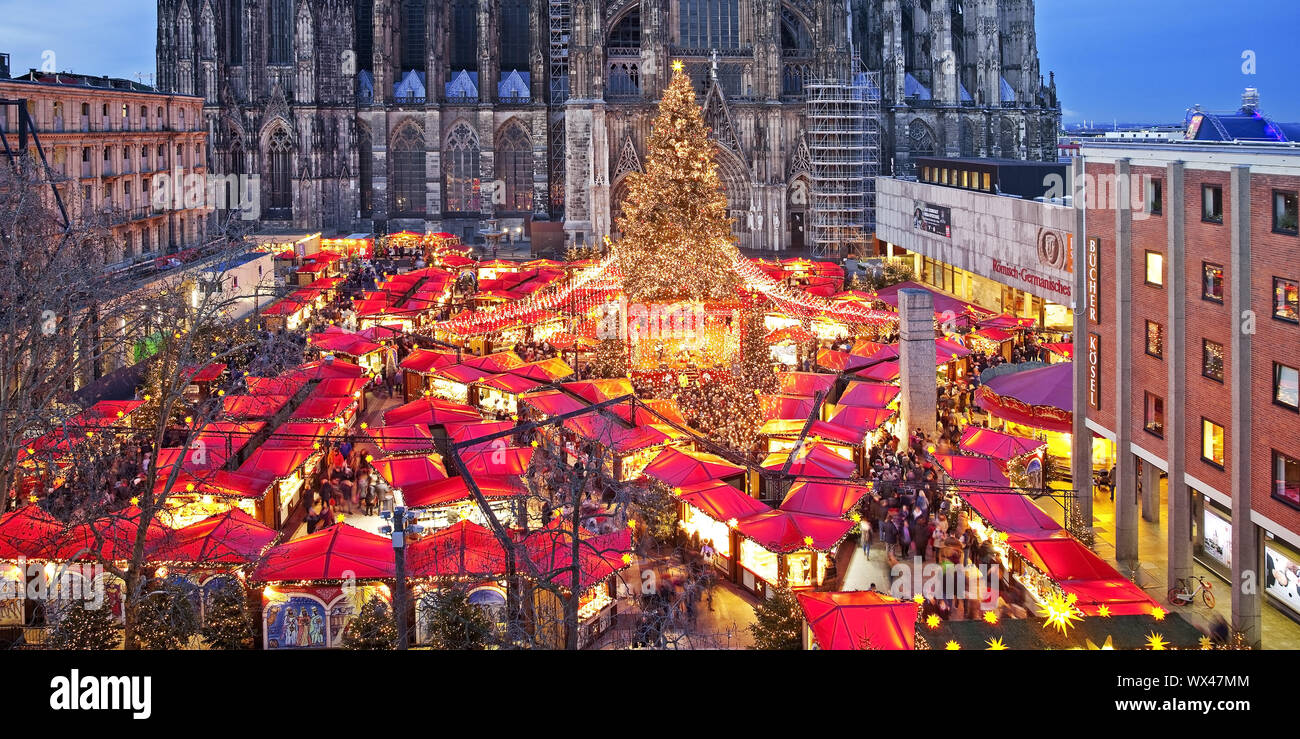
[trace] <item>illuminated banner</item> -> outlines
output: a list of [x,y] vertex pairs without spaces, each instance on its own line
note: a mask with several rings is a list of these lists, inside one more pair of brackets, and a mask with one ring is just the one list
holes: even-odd
[[1088,383],[1089,405],[1096,410],[1101,410],[1100,351],[1100,335],[1095,333],[1089,333],[1087,345],[1088,371]]
[[1093,323],[1100,323],[1100,299],[1099,292],[1101,261],[1101,243],[1099,238],[1093,237],[1088,239],[1086,269],[1086,300],[1088,320]]
[[922,231],[947,238],[951,238],[952,234],[951,221],[951,209],[917,200],[914,204],[913,217],[913,229]]

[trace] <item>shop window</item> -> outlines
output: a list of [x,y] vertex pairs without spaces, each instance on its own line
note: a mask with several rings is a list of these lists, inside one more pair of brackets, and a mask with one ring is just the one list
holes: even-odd
[[1273,231],[1293,235],[1297,234],[1298,201],[1296,192],[1274,191],[1273,220]]
[[1275,277],[1273,281],[1274,299],[1274,306],[1273,317],[1277,319],[1292,322],[1300,322],[1300,284],[1293,280]]
[[1203,460],[1221,469],[1225,467],[1225,455],[1224,428],[1220,425],[1203,417],[1202,421],[1201,446],[1201,455]]
[[1273,399],[1275,403],[1294,410],[1300,410],[1300,369],[1274,362],[1273,367]]
[[983,173],[982,178],[982,189],[985,191],[991,191],[991,173]]
[[1151,393],[1145,393],[1144,430],[1157,436],[1163,437],[1164,425],[1164,399]]
[[1149,285],[1159,287],[1163,287],[1163,254],[1159,252],[1145,251],[1145,282]]
[[1223,223],[1223,198],[1222,187],[1217,185],[1203,185],[1202,190],[1203,207],[1202,212],[1202,220],[1206,222]]
[[1146,323],[1146,353],[1150,356],[1158,358],[1163,358],[1163,325],[1149,320]]
[[1147,202],[1149,215],[1159,216],[1163,214],[1163,182],[1159,179],[1151,179],[1149,185]]
[[1204,338],[1203,342],[1202,365],[1202,375],[1222,383],[1224,379],[1224,348],[1222,344]]
[[1272,493],[1273,497],[1300,509],[1300,461],[1287,455],[1273,451],[1273,482]]
[[1224,270],[1221,264],[1203,262],[1203,280],[1202,295],[1203,299],[1220,303],[1224,302]]

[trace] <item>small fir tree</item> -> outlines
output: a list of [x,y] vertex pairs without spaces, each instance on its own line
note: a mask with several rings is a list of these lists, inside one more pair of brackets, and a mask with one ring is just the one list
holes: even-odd
[[205,643],[210,649],[221,650],[237,650],[252,649],[254,645],[253,622],[248,613],[246,593],[241,585],[235,580],[228,580],[212,593],[205,612],[205,620],[200,632]]
[[177,582],[165,582],[147,595],[142,602],[139,611],[139,639],[143,648],[161,650],[176,650],[185,648],[193,637],[199,633],[200,624],[191,589]]
[[48,644],[55,649],[72,650],[110,650],[120,647],[122,628],[113,616],[110,609],[106,607],[87,608],[83,601],[75,601],[54,629]]
[[802,612],[792,591],[785,586],[774,591],[773,596],[762,601],[755,609],[756,622],[748,627],[754,639],[753,649],[764,650],[799,650],[802,645],[801,634],[803,619]]
[[343,638],[343,648],[355,650],[392,650],[396,648],[398,639],[396,622],[389,604],[378,597],[372,597],[362,607],[361,611],[349,624]]
[[496,634],[495,627],[480,607],[470,603],[465,592],[454,588],[447,588],[433,592],[421,600],[422,617],[428,625],[429,645],[436,649],[465,651],[485,649],[493,640]]

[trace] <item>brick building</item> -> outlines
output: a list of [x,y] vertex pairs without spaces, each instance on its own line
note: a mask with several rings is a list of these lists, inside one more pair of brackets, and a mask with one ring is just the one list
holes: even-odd
[[[1167,582],[1193,574],[1193,560],[1242,587],[1231,587],[1233,625],[1260,643],[1262,607],[1300,620],[1300,309],[1300,236],[1297,231],[1297,195],[1300,191],[1300,146],[1282,142],[1208,141],[1197,134],[1214,126],[1231,138],[1232,115],[1189,128],[1189,142],[1083,142],[1075,170],[1084,173],[1090,195],[1075,194],[1077,262],[1076,289],[1084,298],[1076,319],[1076,409],[1074,443],[1074,460],[1112,459],[1117,481],[1113,536],[1117,560],[1133,569],[1167,557]],[[1139,517],[1167,530],[1167,553],[1140,550]],[[1075,461],[1075,478],[1093,470]],[[1241,124],[1254,112],[1243,107]],[[1166,510],[1160,493],[1167,486]]]
[[[162,173],[173,177],[176,171],[207,177],[207,134],[204,128],[202,97],[168,94],[129,80],[65,73],[48,73],[32,70],[16,78],[0,73],[0,100],[24,101],[54,176],[63,179],[63,196],[73,218],[91,211],[105,214],[118,245],[117,260],[124,264],[171,252],[197,243],[205,234],[209,211],[202,202],[193,207],[154,208],[151,201],[153,178]],[[19,120],[16,102],[0,106],[0,127],[15,144]]]

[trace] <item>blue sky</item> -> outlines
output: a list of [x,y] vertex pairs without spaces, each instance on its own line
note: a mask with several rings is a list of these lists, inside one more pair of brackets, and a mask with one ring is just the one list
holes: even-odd
[[[1042,72],[1055,71],[1066,121],[1181,121],[1187,108],[1198,102],[1210,110],[1235,109],[1245,86],[1259,87],[1264,112],[1280,120],[1300,122],[1300,0],[1037,0],[1037,30]],[[58,69],[131,78],[154,73],[156,3],[149,0],[0,0],[0,52],[10,52],[15,71],[41,66],[45,50],[52,51]],[[1254,51],[1256,74],[1242,74],[1243,51]]]

